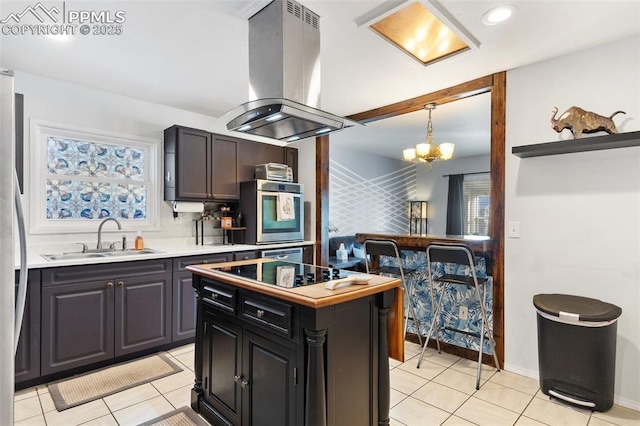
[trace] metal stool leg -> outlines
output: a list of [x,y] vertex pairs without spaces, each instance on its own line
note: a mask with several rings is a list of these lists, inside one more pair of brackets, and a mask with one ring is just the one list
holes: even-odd
[[[442,297],[445,289],[445,285],[444,283],[439,295],[439,301],[436,308],[433,312],[433,318],[427,335],[417,364],[417,368],[419,369],[430,338],[436,324],[439,323],[438,318],[438,314],[440,310],[443,301]],[[435,330],[435,338],[437,343],[437,347],[438,353],[440,353],[439,336],[438,338],[439,329],[439,325]]]
[[472,272],[476,285],[475,292],[480,303],[481,313],[481,326],[480,343],[478,360],[476,384],[476,389],[479,389],[481,374],[481,369],[484,339],[485,331],[490,342],[490,348],[497,370],[500,371],[500,369],[495,349],[495,343],[490,325],[487,320],[485,307],[486,301],[486,282],[483,286],[482,295],[480,293],[477,282],[477,278],[475,278],[475,271]]

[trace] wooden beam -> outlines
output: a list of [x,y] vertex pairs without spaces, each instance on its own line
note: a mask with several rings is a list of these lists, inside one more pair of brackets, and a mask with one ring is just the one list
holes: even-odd
[[316,255],[315,257],[317,265],[328,266],[329,256],[329,170],[329,135],[316,137],[316,179],[315,214],[316,218],[315,229],[315,233],[316,237],[315,241]]
[[504,217],[505,199],[505,172],[506,108],[506,72],[501,72],[493,75],[493,82],[491,90],[491,152],[490,156],[491,168],[491,193],[489,233],[494,242],[494,247],[492,271],[493,283],[493,329],[496,342],[496,351],[499,362],[504,369],[504,235],[505,221]]
[[468,97],[490,92],[494,76],[490,75],[434,92],[392,104],[359,113],[346,117],[363,124],[416,111],[423,110],[426,103],[434,103],[441,105]]

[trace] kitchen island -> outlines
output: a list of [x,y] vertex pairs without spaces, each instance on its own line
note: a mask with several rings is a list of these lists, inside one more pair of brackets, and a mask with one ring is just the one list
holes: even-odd
[[390,308],[394,307],[400,280],[378,276],[365,276],[370,279],[364,284],[354,284],[333,290],[325,289],[325,283],[353,275],[354,271],[343,271],[264,258],[208,265],[189,266],[197,299],[195,378],[191,406],[214,424],[258,425],[388,425],[390,402],[387,323]]

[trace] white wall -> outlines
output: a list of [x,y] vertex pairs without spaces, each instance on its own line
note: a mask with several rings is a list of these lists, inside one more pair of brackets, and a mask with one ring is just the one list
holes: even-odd
[[573,105],[607,116],[618,109],[627,112],[614,118],[620,132],[640,131],[640,37],[636,36],[607,45],[507,72],[506,173],[506,221],[520,221],[521,238],[505,240],[505,365],[507,369],[537,377],[538,370],[536,317],[531,298],[538,293],[565,293],[598,299],[621,306],[623,312],[618,323],[617,355],[615,395],[617,403],[639,409],[640,401],[640,147],[521,159],[510,154],[513,146],[554,141],[570,137],[568,129],[560,136],[550,128],[551,109],[556,105],[561,112]]
[[429,234],[440,236],[446,235],[446,217],[448,193],[448,178],[442,176],[445,174],[454,174],[490,171],[490,155],[467,157],[456,159],[454,153],[454,158],[448,161],[437,161],[433,163],[433,170],[430,172],[426,164],[420,164],[417,168],[417,183],[416,200],[428,200],[428,212],[427,229]]

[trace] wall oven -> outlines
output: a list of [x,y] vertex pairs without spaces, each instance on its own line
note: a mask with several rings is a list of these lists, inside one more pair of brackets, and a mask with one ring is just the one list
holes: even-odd
[[281,242],[304,241],[304,206],[303,185],[297,183],[281,182],[257,179],[255,180],[241,183],[240,200],[240,210],[245,218],[246,227],[245,240],[247,244],[263,244]]

